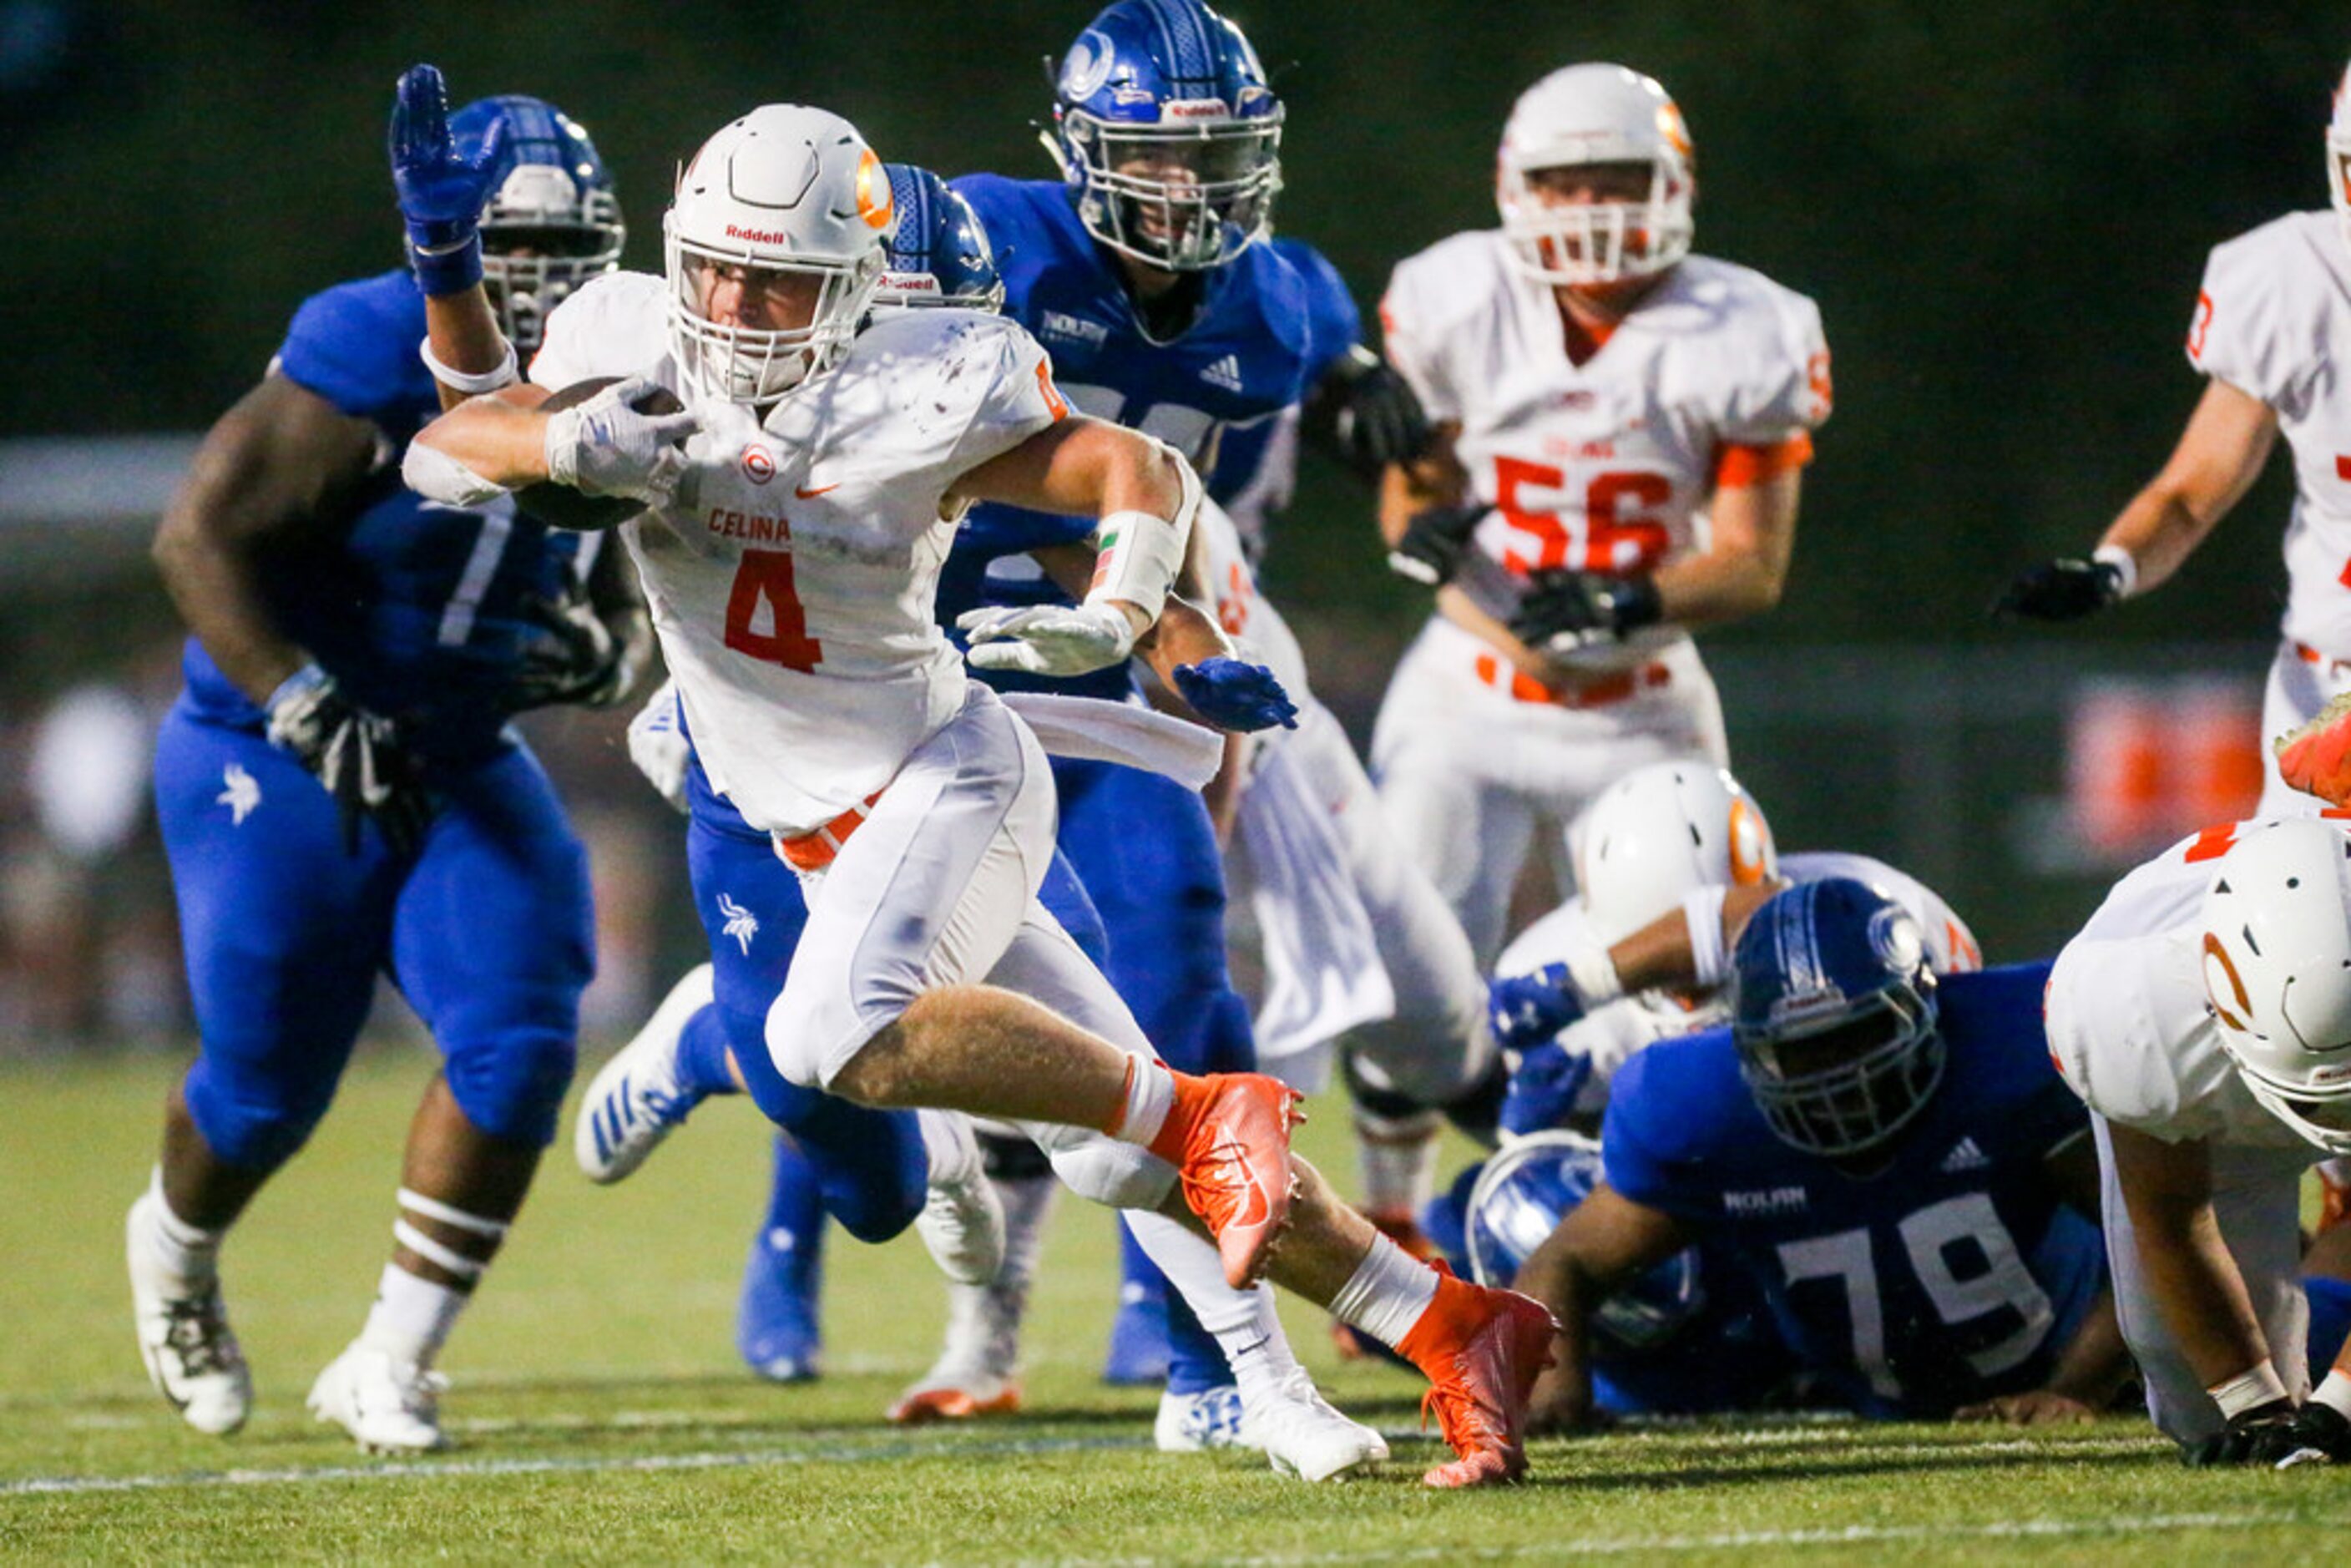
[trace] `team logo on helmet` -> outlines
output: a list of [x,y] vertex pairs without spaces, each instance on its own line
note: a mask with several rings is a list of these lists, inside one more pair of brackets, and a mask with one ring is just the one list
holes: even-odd
[[894,215],[894,201],[893,189],[878,156],[869,149],[861,154],[855,180],[856,197],[859,214],[868,226],[878,230],[889,228]]
[[1105,84],[1115,62],[1115,51],[1108,39],[1097,30],[1090,27],[1080,36],[1063,61],[1060,88],[1068,99],[1081,100],[1090,98]]

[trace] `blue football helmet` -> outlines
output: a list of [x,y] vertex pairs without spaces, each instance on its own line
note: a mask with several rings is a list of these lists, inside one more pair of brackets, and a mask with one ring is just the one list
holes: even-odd
[[884,270],[869,308],[874,316],[909,308],[954,308],[999,313],[1006,291],[984,228],[967,200],[931,171],[907,163],[884,163],[898,219],[887,250]]
[[1760,907],[1740,935],[1733,957],[1734,1040],[1745,1082],[1775,1134],[1794,1148],[1832,1157],[1864,1154],[1884,1145],[1924,1110],[1942,1078],[1947,1053],[1937,1025],[1936,979],[1927,962],[1924,937],[1911,914],[1860,881],[1835,877],[1791,888]]
[[1280,187],[1279,147],[1283,111],[1244,35],[1200,0],[1117,0],[1096,16],[1061,61],[1057,78],[1054,136],[1048,141],[1077,193],[1081,221],[1100,244],[1149,266],[1173,271],[1206,270],[1223,266],[1270,232],[1273,199]]
[[[1470,1195],[1465,1228],[1468,1259],[1473,1277],[1481,1284],[1506,1288],[1531,1253],[1604,1179],[1601,1146],[1582,1134],[1560,1129],[1514,1140],[1487,1163]],[[1597,1310],[1593,1320],[1595,1332],[1625,1349],[1651,1349],[1667,1342],[1704,1310],[1706,1301],[1697,1249],[1687,1249],[1636,1277]]]
[[526,360],[539,343],[546,317],[568,294],[589,278],[617,267],[626,233],[612,180],[586,131],[557,108],[535,97],[509,95],[476,99],[450,116],[450,134],[461,156],[475,153],[494,121],[506,120],[502,156],[480,219],[485,290],[507,338]]

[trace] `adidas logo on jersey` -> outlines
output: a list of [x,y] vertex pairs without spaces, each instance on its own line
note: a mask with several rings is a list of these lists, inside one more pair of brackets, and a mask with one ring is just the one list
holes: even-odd
[[1228,354],[1199,371],[1199,380],[1229,392],[1239,392],[1242,389],[1241,370],[1236,354]]
[[1945,1175],[1988,1168],[1991,1163],[1970,1136],[1964,1136],[1948,1153],[1938,1169]]

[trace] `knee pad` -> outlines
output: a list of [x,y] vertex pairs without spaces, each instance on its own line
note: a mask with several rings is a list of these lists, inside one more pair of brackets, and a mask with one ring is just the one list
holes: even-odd
[[209,1151],[222,1163],[248,1171],[267,1172],[277,1169],[303,1145],[330,1103],[335,1082],[331,1076],[315,1084],[238,1069],[236,1065],[200,1056],[185,1077],[183,1093],[193,1122]]
[[[1347,1081],[1352,1091],[1360,1083],[1407,1099],[1419,1106],[1443,1106],[1465,1095],[1475,1093],[1500,1059],[1496,1054],[1448,1040],[1426,1025],[1394,1019],[1360,1027],[1350,1034],[1345,1051]],[[1368,1080],[1363,1072],[1364,1066],[1372,1069]]]
[[1384,1121],[1405,1122],[1429,1109],[1425,1103],[1390,1083],[1379,1065],[1369,1061],[1353,1045],[1343,1048],[1341,1057],[1342,1075],[1351,1100],[1360,1109]]
[[487,1135],[512,1143],[542,1147],[552,1142],[562,1101],[576,1069],[576,1043],[571,1032],[545,1027],[510,1030],[473,1042],[459,1042],[445,1049],[444,1073],[451,1093],[468,1122]]
[[1155,1210],[1175,1185],[1176,1169],[1138,1145],[1122,1143],[1102,1134],[1062,1128],[1071,1135],[1048,1150],[1054,1173],[1071,1190],[1086,1199],[1112,1207]]

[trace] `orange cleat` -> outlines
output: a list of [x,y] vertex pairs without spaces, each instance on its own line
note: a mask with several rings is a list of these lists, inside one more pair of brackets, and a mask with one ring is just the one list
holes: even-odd
[[1196,1076],[1173,1072],[1176,1100],[1150,1151],[1177,1167],[1186,1203],[1216,1237],[1228,1284],[1247,1290],[1259,1279],[1288,1221],[1295,1178],[1289,1161],[1289,1129],[1302,1118],[1294,1092],[1270,1077],[1252,1072]]
[[1023,1404],[1019,1384],[1005,1378],[981,1377],[971,1380],[967,1385],[946,1385],[914,1387],[893,1403],[885,1413],[887,1420],[895,1425],[916,1426],[1018,1413]]
[[2314,717],[2274,743],[2278,764],[2283,780],[2293,789],[2318,797],[2335,808],[2351,804],[2351,692],[2334,697]]
[[1442,1262],[1433,1265],[1441,1276],[1432,1305],[1396,1347],[1431,1380],[1423,1406],[1423,1421],[1433,1408],[1444,1437],[1458,1457],[1425,1472],[1424,1484],[1437,1488],[1458,1488],[1514,1481],[1524,1475],[1523,1423],[1535,1380],[1553,1361],[1550,1344],[1558,1326],[1549,1311],[1523,1294],[1462,1282]]

